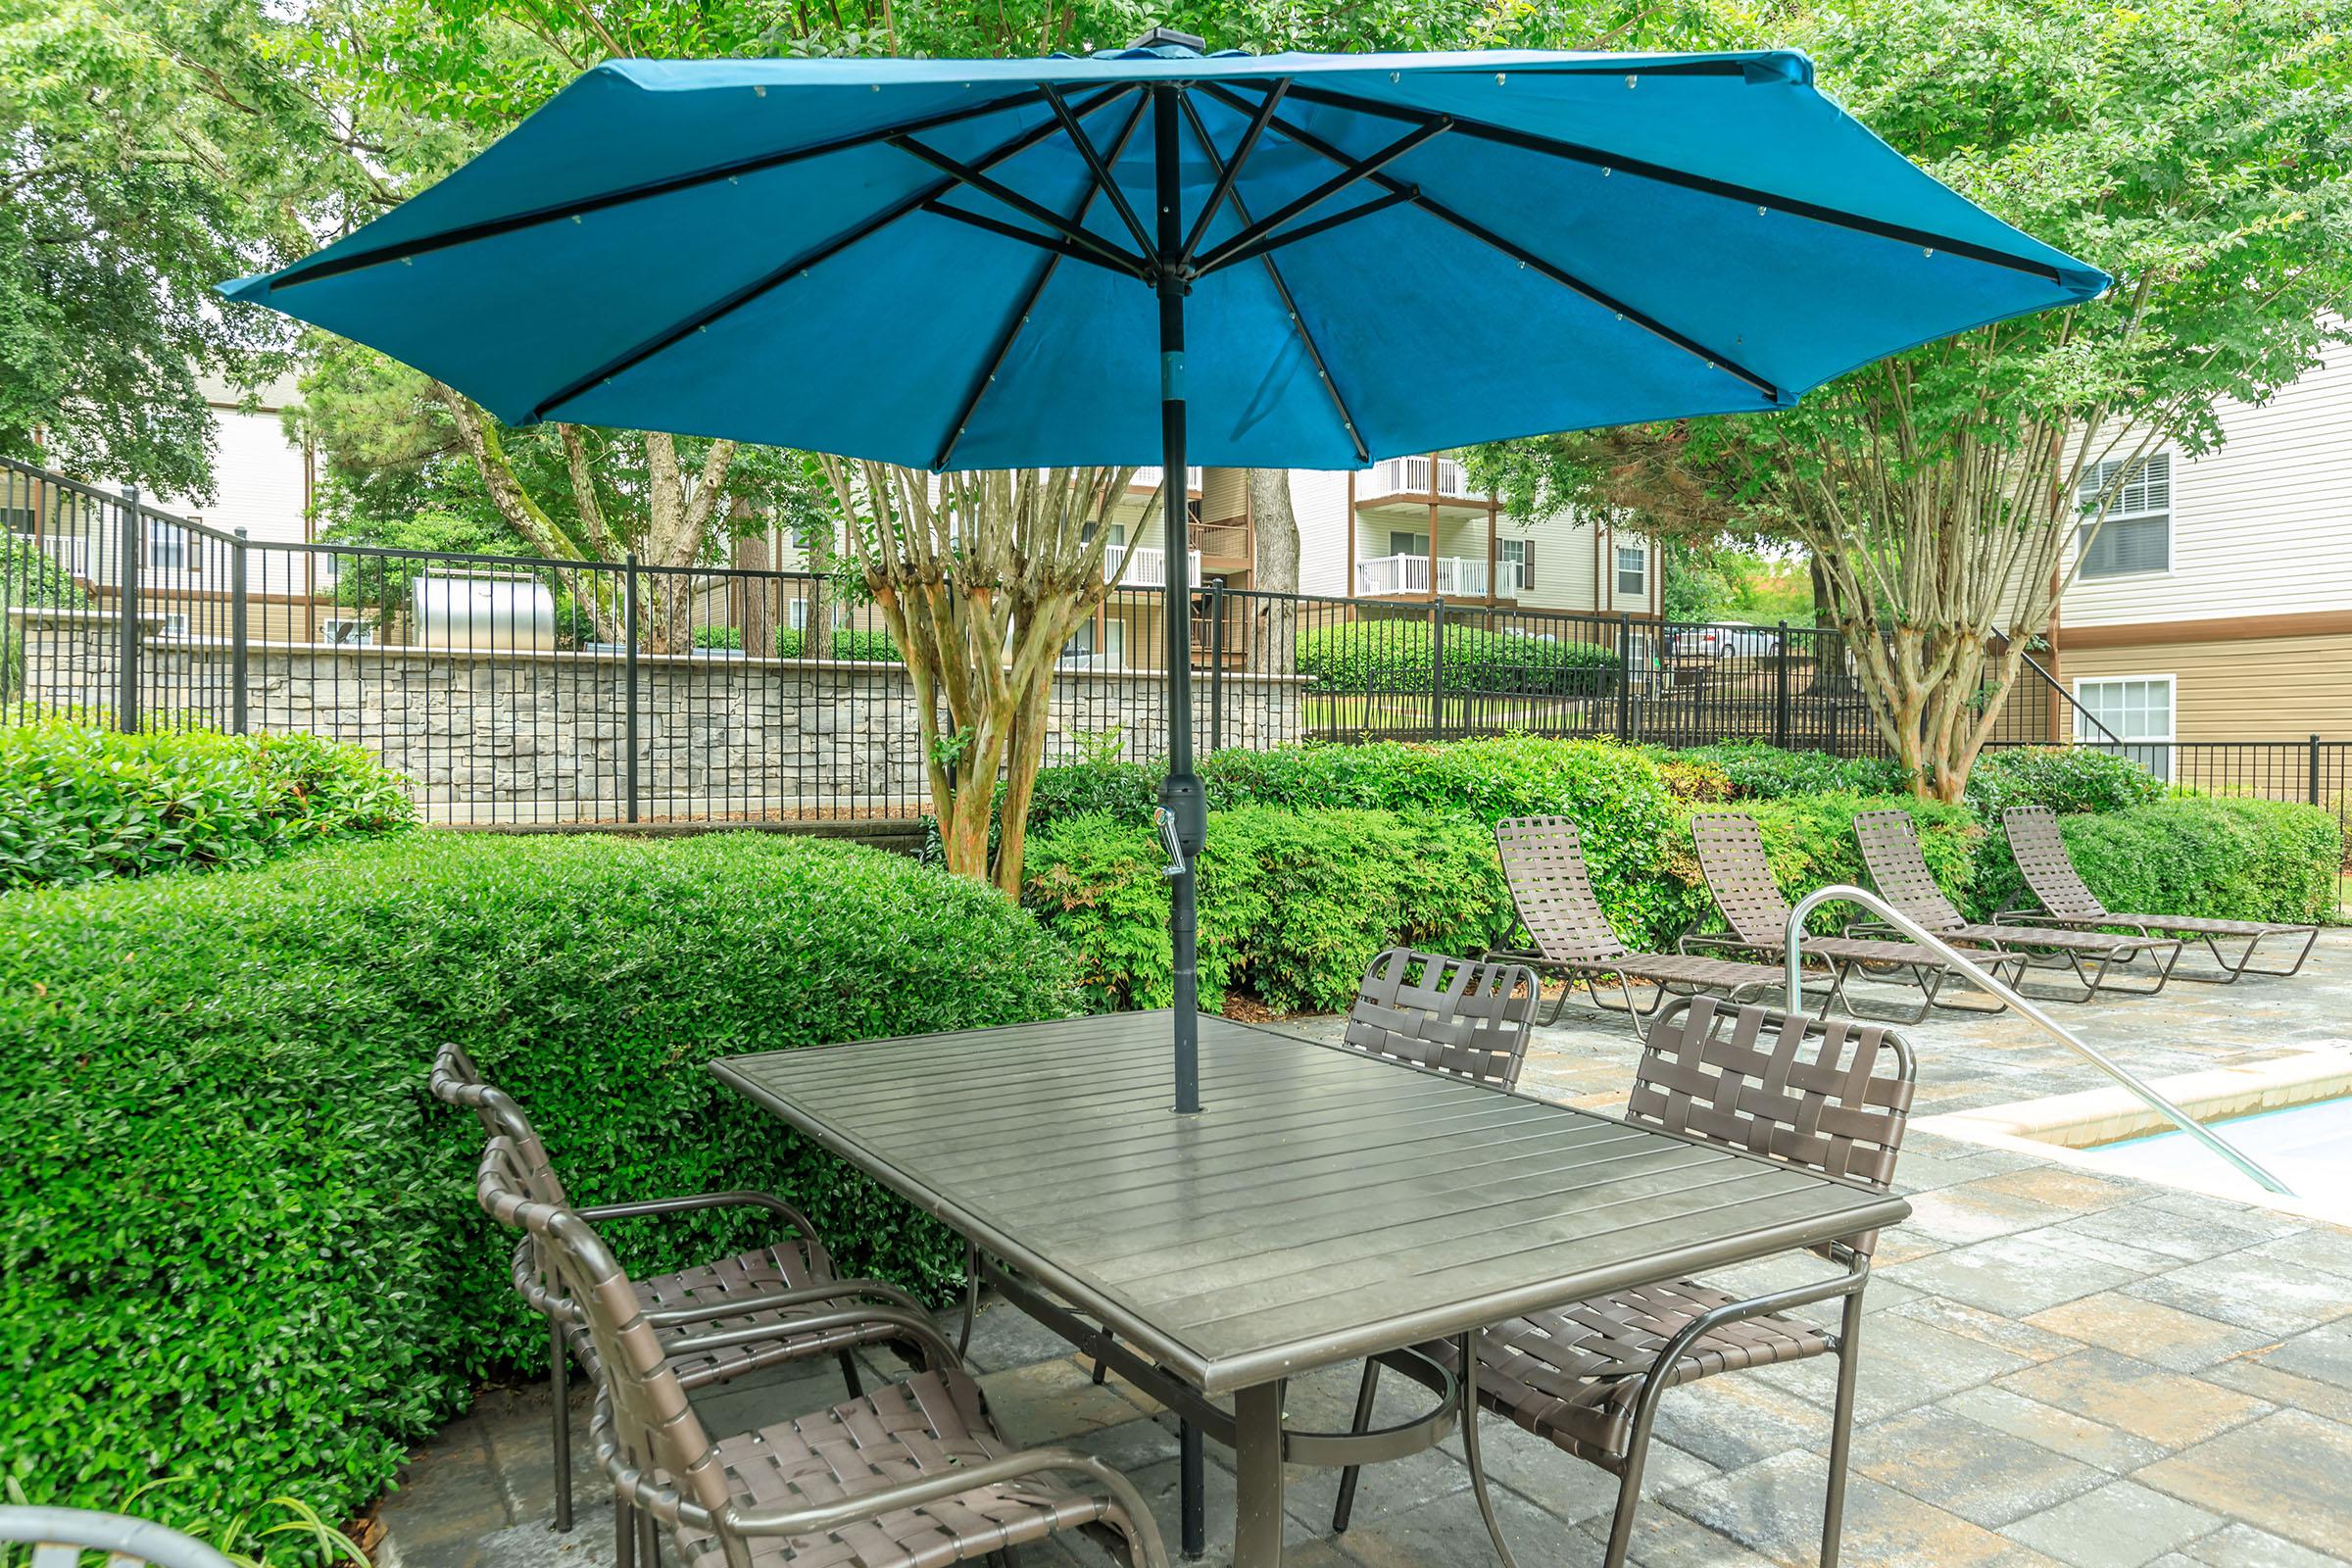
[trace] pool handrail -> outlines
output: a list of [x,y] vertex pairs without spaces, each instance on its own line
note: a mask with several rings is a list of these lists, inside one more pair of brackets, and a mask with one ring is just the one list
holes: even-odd
[[2134,1096],[2268,1192],[2282,1197],[2294,1197],[2293,1191],[2267,1169],[2110,1057],[2074,1034],[2048,1013],[1955,948],[1873,893],[1852,885],[1835,884],[1806,893],[1789,911],[1784,936],[1787,1008],[1791,1015],[1803,1012],[1801,945],[1806,917],[1816,908],[1831,903],[1850,903],[1871,911],[1914,942],[1935,952],[1960,974],[2034,1022],[2129,1090]]

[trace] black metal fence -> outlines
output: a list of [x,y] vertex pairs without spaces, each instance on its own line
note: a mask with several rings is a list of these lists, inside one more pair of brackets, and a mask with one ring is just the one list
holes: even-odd
[[[914,815],[928,807],[925,761],[911,685],[877,615],[814,574],[256,542],[34,468],[0,462],[0,721],[70,708],[122,726],[308,731],[368,746],[409,776],[429,818],[473,824]],[[1838,634],[1806,626],[1691,625],[1498,604],[1281,596],[1202,582],[1171,595],[1161,551],[1137,548],[1119,584],[1062,651],[1052,691],[1049,761],[1164,755],[1164,614],[1193,617],[1195,730],[1203,749],[1529,733],[1682,746],[1739,739],[1857,756],[1884,752]],[[2142,743],[2114,740],[2033,663],[1996,717],[1991,745],[2043,744],[2061,735],[2128,752],[2181,786],[2326,805],[2352,824],[2352,741]]]

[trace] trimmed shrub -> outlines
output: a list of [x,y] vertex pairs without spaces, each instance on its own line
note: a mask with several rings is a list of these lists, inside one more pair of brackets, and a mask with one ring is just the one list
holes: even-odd
[[395,832],[415,825],[416,812],[394,775],[366,749],[300,734],[222,735],[205,731],[123,733],[88,724],[55,718],[0,731],[0,889],[138,875],[178,867],[228,867],[254,864],[283,851],[331,839]]
[[[2341,827],[2328,811],[2306,805],[2235,798],[2174,797],[2103,814],[2065,815],[2058,824],[2070,856],[2086,884],[2108,908],[2130,912],[2199,915],[2213,918],[2306,922],[2328,918],[2336,906],[2336,882],[2345,849]],[[1978,854],[1976,910],[1983,915],[2033,904],[2002,833],[1989,833]]]
[[[225,1517],[293,1494],[339,1521],[379,1494],[412,1443],[463,1405],[480,1377],[541,1366],[545,1335],[508,1281],[510,1244],[471,1197],[480,1129],[423,1094],[430,1055],[442,1041],[460,1041],[534,1113],[581,1202],[739,1187],[774,1189],[806,1206],[852,1273],[879,1273],[943,1298],[960,1272],[961,1250],[945,1231],[718,1086],[703,1069],[713,1055],[1057,1016],[1075,1008],[1068,955],[1028,916],[986,887],[857,847],[757,834],[655,842],[416,834],[375,844],[334,846],[244,874],[35,890],[0,899],[0,1147],[11,1152],[11,1223],[0,1229],[0,1474],[21,1478],[35,1501],[103,1506],[165,1475],[190,1517]],[[619,1255],[649,1272],[763,1241],[756,1215],[725,1211],[610,1226]]]
[[1899,766],[1885,758],[1843,758],[1824,752],[1784,751],[1762,742],[1727,742],[1667,754],[1680,762],[1711,766],[1728,779],[1732,801],[1775,800],[1790,796],[1836,793],[1881,796],[1908,794],[1908,784]]
[[[694,628],[691,644],[697,649],[711,650],[742,651],[744,644],[743,628],[730,625],[705,625]],[[780,653],[778,657],[791,657]]]
[[2019,806],[2042,806],[2060,814],[2120,811],[2154,801],[2164,794],[2164,785],[2145,768],[2126,756],[2085,748],[2031,747],[1988,750],[1980,755],[1964,790],[1969,806],[1997,831],[2002,810]]
[[[1446,690],[1503,695],[1587,696],[1612,691],[1618,662],[1615,653],[1594,644],[1448,624],[1444,632],[1444,682]],[[1329,692],[1429,691],[1433,673],[1433,633],[1427,617],[1354,620],[1302,632],[1297,639],[1297,671],[1311,680],[1310,690]]]
[[[1206,845],[1198,860],[1200,985],[1204,1006],[1218,1006],[1227,988],[1245,987],[1277,1010],[1345,1009],[1371,958],[1388,946],[1408,944],[1472,954],[1499,942],[1513,925],[1509,899],[1487,828],[1459,815],[1347,809],[1298,811],[1255,806],[1209,813]],[[1024,901],[1077,954],[1083,982],[1096,1002],[1113,1007],[1164,1007],[1172,998],[1164,853],[1150,825],[1095,813],[1070,818],[1028,841]]]
[[[902,662],[902,656],[888,630],[840,627],[832,631],[826,645],[826,659],[852,662]],[[775,633],[775,658],[798,659],[808,656],[808,640],[806,631],[783,625]]]

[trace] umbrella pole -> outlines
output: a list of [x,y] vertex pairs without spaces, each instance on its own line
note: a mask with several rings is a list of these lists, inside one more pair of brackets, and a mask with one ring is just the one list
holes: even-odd
[[1182,1115],[1200,1111],[1198,1071],[1197,933],[1195,864],[1204,839],[1205,815],[1200,783],[1193,769],[1189,546],[1184,378],[1186,281],[1179,261],[1183,250],[1181,164],[1178,140],[1179,84],[1153,86],[1158,319],[1161,393],[1163,558],[1166,563],[1165,630],[1169,739],[1167,770],[1157,797],[1172,816],[1183,858],[1171,881],[1175,1109]]

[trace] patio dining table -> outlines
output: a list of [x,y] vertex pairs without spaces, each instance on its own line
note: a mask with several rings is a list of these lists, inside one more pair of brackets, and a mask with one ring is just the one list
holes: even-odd
[[1411,1348],[1547,1306],[1745,1261],[1896,1223],[1910,1212],[1902,1199],[1720,1147],[1211,1015],[1200,1019],[1201,1112],[1171,1116],[1167,1015],[1144,1011],[736,1056],[711,1063],[718,1078],[957,1231],[1006,1298],[1117,1369],[1236,1455],[1236,1568],[1280,1563],[1285,1462],[1339,1466],[1396,1456],[1444,1439],[1458,1405],[1435,1365],[1423,1380],[1438,1396],[1430,1415],[1366,1437],[1288,1431],[1282,1421],[1284,1380],[1318,1367],[1376,1355],[1402,1367]]

